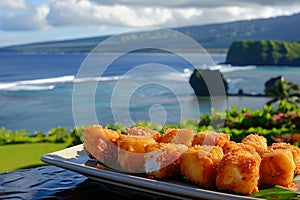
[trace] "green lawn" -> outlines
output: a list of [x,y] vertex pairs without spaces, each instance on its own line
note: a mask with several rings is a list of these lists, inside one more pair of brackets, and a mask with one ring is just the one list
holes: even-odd
[[41,156],[47,153],[48,153],[66,148],[68,144],[66,143],[26,143],[24,144],[18,144],[0,145],[0,173],[17,170],[20,169],[41,166],[47,164],[40,160]]

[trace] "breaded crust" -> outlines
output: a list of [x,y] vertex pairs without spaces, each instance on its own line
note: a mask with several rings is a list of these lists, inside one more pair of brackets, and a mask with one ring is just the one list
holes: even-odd
[[209,188],[215,185],[216,174],[216,170],[219,163],[223,156],[223,151],[221,147],[215,146],[204,146],[196,145],[191,147],[183,154],[181,158],[180,165],[181,173],[185,176],[187,180],[197,184],[205,188]]

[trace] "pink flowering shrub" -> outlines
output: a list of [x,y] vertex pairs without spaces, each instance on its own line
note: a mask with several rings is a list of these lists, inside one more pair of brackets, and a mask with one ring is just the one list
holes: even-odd
[[203,128],[211,125],[211,120],[217,121],[221,122],[219,123],[217,128],[221,131],[230,134],[232,139],[238,141],[244,137],[248,134],[253,133],[257,133],[265,136],[273,142],[276,141],[286,141],[289,135],[292,133],[300,132],[300,108],[295,104],[291,104],[285,101],[281,101],[275,108],[270,105],[265,105],[263,109],[251,110],[247,108],[243,108],[239,109],[236,107],[229,109],[224,117],[223,112],[218,112],[214,110],[212,115],[202,115],[199,125]]

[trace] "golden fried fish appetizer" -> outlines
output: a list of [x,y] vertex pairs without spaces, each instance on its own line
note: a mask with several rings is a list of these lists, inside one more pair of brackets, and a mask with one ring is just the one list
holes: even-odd
[[204,188],[209,188],[215,186],[216,170],[218,165],[223,156],[223,152],[221,147],[217,146],[195,145],[195,146],[191,147],[181,156],[180,167],[181,173],[185,176],[187,180],[199,185]]
[[274,143],[270,146],[269,147],[269,148],[276,149],[289,149],[291,152],[293,156],[293,160],[295,164],[296,168],[294,172],[296,174],[300,174],[300,148],[294,145],[288,144],[290,143],[281,142],[279,143]]
[[159,141],[160,135],[161,134],[157,131],[152,130],[149,128],[140,126],[136,126],[136,127],[131,128],[126,131],[127,133],[127,135],[136,136],[145,136],[152,137],[157,141]]
[[288,143],[293,144],[297,142],[300,142],[300,133],[293,133],[288,137],[287,141]]
[[248,135],[244,138],[243,138],[241,142],[245,144],[251,145],[251,146],[255,147],[256,151],[260,154],[263,150],[267,149],[267,139],[263,136],[261,136],[257,134],[250,134]]
[[[255,147],[252,146],[247,144],[241,143],[237,143],[233,141],[228,141],[224,142],[224,143],[222,147],[224,155],[225,154],[233,150],[241,149],[249,151],[253,153],[253,152],[257,152],[256,151]],[[255,155],[257,155],[256,153]]]
[[158,179],[179,175],[180,173],[180,159],[181,155],[189,148],[187,146],[182,144],[164,143],[159,143],[157,144],[147,145],[146,149],[146,153],[144,157],[145,159],[145,172],[147,173],[147,177],[150,178],[160,178]]
[[220,190],[234,191],[236,193],[248,195],[254,192],[258,192],[259,179],[260,175],[259,170],[261,159],[257,152],[252,152],[242,149],[235,149],[237,150],[232,150],[226,154],[224,156],[221,160],[217,168],[216,187]]
[[189,147],[190,146],[191,146],[194,134],[193,130],[191,129],[175,129],[169,128],[165,130],[161,137],[160,142],[165,143],[183,144]]
[[261,183],[263,183],[273,185],[280,185],[286,187],[292,187],[293,183],[294,171],[296,167],[293,160],[293,156],[290,150],[288,149],[276,149],[268,148],[268,150],[266,150],[262,153],[261,158],[262,156],[262,161],[260,167],[260,179]]
[[222,147],[223,146],[225,142],[230,140],[230,136],[229,134],[213,132],[214,131],[205,130],[207,131],[202,131],[195,134],[192,142],[192,146],[197,145],[205,145],[214,146],[218,146]]
[[84,149],[87,153],[90,158],[94,158],[103,163],[109,166],[111,165],[115,165],[117,162],[118,150],[117,145],[117,141],[119,138],[121,134],[119,132],[105,128],[104,128],[100,125],[93,125],[84,129],[83,137],[84,143],[83,142]]
[[120,165],[120,166],[124,171],[134,173],[138,173],[145,172],[144,161],[144,155],[146,152],[146,146],[150,144],[156,144],[156,142],[152,137],[142,136],[137,136],[121,135],[117,142],[119,148],[118,151],[118,161]]

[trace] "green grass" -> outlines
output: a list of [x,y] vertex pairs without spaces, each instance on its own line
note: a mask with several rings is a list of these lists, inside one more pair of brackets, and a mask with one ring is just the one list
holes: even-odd
[[68,145],[68,143],[27,143],[25,144],[18,144],[0,145],[0,173],[11,171],[14,171],[20,169],[30,168],[45,165],[47,164],[40,160],[41,156],[45,154],[66,148]]

